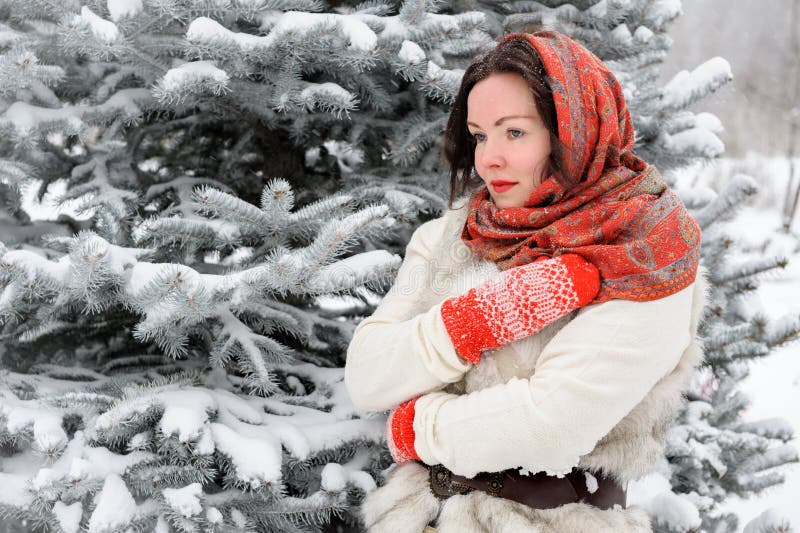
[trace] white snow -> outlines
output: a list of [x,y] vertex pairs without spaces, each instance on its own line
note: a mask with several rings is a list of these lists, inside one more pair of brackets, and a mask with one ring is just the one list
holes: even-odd
[[58,478],[57,474],[52,468],[40,468],[36,475],[31,481],[31,487],[36,491],[41,491],[53,486],[54,482],[56,482]]
[[201,455],[209,455],[214,452],[215,448],[213,437],[209,426],[205,425],[202,430],[200,437],[195,446],[195,450],[196,454]]
[[427,76],[430,78],[434,78],[439,75],[442,70],[439,66],[432,61],[428,61],[427,68]]
[[377,43],[377,36],[368,26],[357,17],[326,13],[314,13],[292,11],[281,14],[275,23],[273,19],[264,22],[274,24],[268,38],[274,35],[281,35],[292,31],[297,32],[307,31],[316,26],[327,24],[338,24],[350,42],[350,48],[362,51],[369,51],[374,49]]
[[193,483],[182,488],[177,489],[165,488],[162,492],[167,503],[175,512],[186,518],[189,518],[201,512],[203,507],[200,502],[200,498],[203,493],[201,483]]
[[[365,160],[364,151],[348,142],[337,140],[327,140],[322,144],[331,156],[336,158],[340,171],[345,175],[353,173],[356,168]],[[314,147],[307,151],[306,156],[311,166],[314,164]],[[316,152],[316,157],[319,158],[319,150],[317,147]]]
[[277,483],[280,479],[282,458],[280,445],[261,438],[249,438],[237,433],[229,427],[219,423],[212,423],[211,428],[214,439],[217,445],[217,450],[230,458],[236,470],[236,477],[256,488],[269,484]]
[[80,132],[83,127],[83,123],[78,116],[79,112],[75,107],[66,106],[58,109],[45,108],[31,105],[20,101],[16,101],[7,108],[0,122],[8,122],[12,124],[17,132],[22,135],[27,135],[29,131],[37,127],[41,122],[64,122],[67,129],[66,134],[76,134]]
[[247,525],[247,520],[243,513],[236,508],[232,508],[230,512],[231,516],[231,519],[237,527],[241,528],[245,528]]
[[667,107],[681,108],[684,103],[689,101],[696,95],[702,93],[708,86],[718,87],[733,79],[731,67],[728,61],[720,57],[715,57],[706,61],[694,69],[691,73],[685,70],[679,72],[665,85],[662,102]]
[[349,257],[322,268],[319,272],[310,282],[311,287],[318,292],[332,292],[350,287],[354,287],[375,276],[380,272],[392,272],[397,270],[401,261],[400,257],[383,250],[374,250]]
[[207,412],[217,407],[210,393],[201,388],[187,389],[178,390],[164,390],[151,394],[140,394],[119,403],[98,417],[96,421],[96,428],[101,430],[111,428],[123,423],[137,413],[145,413],[151,406],[159,404],[164,406],[164,416],[160,419],[159,427],[165,435],[171,435],[177,433],[180,441],[184,442],[199,436],[202,427],[208,420]]
[[163,514],[158,516],[156,526],[153,533],[170,533],[170,528]]
[[626,44],[630,44],[632,37],[630,30],[626,23],[621,23],[615,28],[610,32],[610,36],[616,41],[620,43]]
[[654,36],[654,32],[649,28],[645,26],[638,26],[634,32],[633,37],[636,41],[644,43],[649,42]]
[[328,463],[323,469],[321,473],[321,488],[326,491],[331,492],[341,492],[346,488],[347,480],[347,473],[341,465],[336,463]]
[[203,424],[208,420],[207,415],[194,407],[190,407],[178,406],[167,403],[165,409],[164,413],[159,423],[159,427],[165,435],[169,435],[177,433],[179,441],[185,443],[198,437]]
[[4,24],[0,24],[0,46],[7,47],[11,45],[16,41],[21,38],[22,34],[21,34],[10,27]]
[[81,105],[72,106],[66,105],[60,108],[47,108],[32,105],[21,101],[17,101],[10,105],[0,117],[0,123],[9,123],[22,136],[26,136],[34,129],[38,128],[41,123],[59,123],[65,135],[79,135],[86,127],[81,117],[87,114],[92,115],[100,114],[105,115],[122,111],[127,118],[134,118],[142,113],[142,106],[154,100],[148,89],[130,88],[121,90],[111,96],[104,102],[95,106]]
[[62,417],[60,413],[44,407],[33,407],[36,402],[18,402],[15,406],[13,400],[0,405],[0,410],[7,418],[7,430],[11,433],[17,433],[27,426],[32,426],[35,445],[38,450],[48,450],[57,449],[66,445],[68,438],[62,427]]
[[222,41],[234,44],[246,52],[259,48],[268,48],[283,39],[290,33],[302,35],[321,25],[338,25],[349,40],[351,49],[367,52],[373,50],[377,44],[377,36],[369,27],[357,17],[326,13],[290,12],[273,12],[263,17],[262,30],[270,30],[267,36],[259,36],[231,31],[210,18],[202,17],[196,19],[190,24],[186,34],[187,40],[193,43],[211,44]]
[[308,101],[312,101],[318,97],[322,96],[345,103],[354,98],[351,93],[337,84],[332,82],[327,82],[319,84],[313,83],[308,84],[300,93],[301,98]]
[[214,20],[206,17],[201,17],[192,21],[187,30],[186,37],[189,42],[199,44],[213,44],[219,42],[231,42],[238,46],[244,51],[250,51],[258,47],[263,45],[265,38],[250,34],[233,32]]
[[67,475],[67,479],[72,482],[76,482],[87,478],[91,469],[90,463],[84,459],[80,458],[74,458],[71,464]]
[[292,390],[294,394],[299,395],[306,395],[306,390],[301,381],[295,376],[287,376],[285,381],[287,386]]
[[151,435],[151,431],[144,431],[146,432],[139,433],[133,436],[128,443],[128,449],[133,450],[142,448],[147,445]]
[[348,484],[358,487],[367,494],[376,488],[376,484],[372,477],[364,471],[369,465],[370,460],[368,455],[361,450],[347,463],[343,465],[336,463],[328,463],[323,469],[321,473],[321,489],[327,492],[340,492],[345,490]]
[[315,306],[332,314],[341,314],[345,312],[354,312],[360,309],[366,309],[364,302],[360,299],[354,296],[345,294],[337,295],[321,295],[315,298]]
[[465,70],[459,69],[455,69],[451,70],[442,68],[436,64],[430,59],[427,64],[427,69],[426,74],[428,81],[435,83],[441,83],[457,88]]
[[[228,276],[209,274],[201,274],[187,266],[177,264],[137,262],[126,269],[127,281],[124,288],[130,297],[136,297],[148,283],[171,272],[177,277],[180,273],[181,285],[188,294],[195,293],[202,290],[212,292],[220,285],[230,283],[235,283],[240,279],[240,275],[232,274]],[[148,314],[158,314],[168,308],[164,306],[148,310]]]
[[697,528],[702,522],[697,508],[686,497],[672,493],[669,481],[659,472],[654,472],[641,479],[633,481],[628,485],[628,506],[636,505],[642,508],[651,516],[660,517],[676,531],[687,531]]
[[[600,0],[586,9],[586,14],[590,14],[592,18],[596,18],[601,19],[606,17],[608,13],[608,9],[609,5],[607,0]],[[574,6],[569,5],[561,6],[561,7],[568,8],[575,10]]]
[[[0,485],[3,489],[0,493],[0,503],[21,507],[27,507],[31,502],[34,496],[28,491],[26,486],[28,482],[25,477],[5,472],[0,472]],[[4,463],[3,467],[5,470],[6,466]]]
[[598,482],[595,476],[586,470],[584,473],[586,482],[586,486],[589,493],[592,494],[596,492],[598,488]]
[[87,25],[95,37],[106,44],[111,44],[118,38],[119,31],[116,25],[112,22],[108,21],[97,15],[87,6],[83,6],[80,15],[73,16],[73,24]]
[[96,497],[97,505],[89,521],[88,533],[98,533],[118,527],[127,525],[136,515],[137,507],[133,498],[121,477],[115,473],[106,477],[102,490]]
[[96,111],[117,112],[123,111],[125,116],[131,118],[138,116],[142,113],[142,105],[147,104],[153,101],[153,97],[150,91],[145,88],[128,88],[119,90],[106,99],[104,102],[94,107]]
[[425,53],[417,43],[405,39],[402,43],[398,56],[401,61],[407,64],[411,65],[420,63],[425,60],[426,56]]
[[[696,530],[700,525],[702,521],[699,512],[692,502],[687,499],[683,496],[668,492],[664,492],[653,499],[643,508],[652,516],[662,518],[669,524],[679,531],[687,531]],[[656,518],[656,522],[660,521]]]
[[212,61],[196,61],[185,63],[175,68],[170,69],[163,77],[160,84],[163,89],[169,91],[179,90],[180,88],[188,86],[193,86],[199,83],[206,82],[219,85],[225,85],[229,80],[228,74],[224,71],[216,67]]
[[762,533],[765,531],[771,531],[774,529],[767,529],[771,527],[774,528],[776,524],[783,523],[788,527],[782,531],[791,531],[791,526],[790,522],[786,516],[775,509],[768,509],[761,514],[745,526],[743,533]]
[[91,477],[102,479],[111,474],[117,474],[121,475],[130,467],[136,464],[154,458],[154,453],[138,451],[121,455],[110,451],[106,448],[98,447],[84,447],[82,452],[91,468]]
[[700,128],[710,131],[716,134],[721,134],[724,130],[721,120],[717,116],[712,113],[706,112],[702,112],[695,115],[695,125]]
[[142,0],[107,0],[107,7],[113,21],[117,21],[123,17],[132,17],[141,12],[143,7]]
[[222,524],[224,519],[222,513],[215,507],[209,507],[206,511],[206,520],[211,524]]
[[711,131],[704,128],[694,127],[679,132],[669,137],[668,145],[670,149],[679,153],[687,151],[693,153],[697,153],[701,154],[705,157],[712,158],[717,157],[723,153],[725,149],[724,143]]
[[682,14],[682,0],[657,0],[650,4],[650,9],[647,15],[659,26],[669,21]]
[[66,533],[78,533],[80,529],[80,521],[83,511],[81,502],[75,502],[68,506],[58,500],[54,505],[52,510],[62,530]]

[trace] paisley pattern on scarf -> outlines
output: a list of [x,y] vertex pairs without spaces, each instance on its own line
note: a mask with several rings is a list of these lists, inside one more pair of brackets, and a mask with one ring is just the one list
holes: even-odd
[[467,221],[462,232],[462,240],[478,256],[496,263],[501,270],[526,264],[542,256],[554,257],[566,253],[579,254],[599,269],[602,287],[592,304],[616,298],[641,301],[657,299],[675,293],[691,284],[696,278],[701,237],[700,229],[677,195],[669,189],[655,168],[633,154],[634,128],[619,82],[603,63],[584,47],[559,32],[547,31],[533,34],[513,34],[503,39],[525,38],[532,44],[542,59],[553,94],[557,116],[559,141],[566,147],[565,171],[581,178],[580,184],[567,190],[551,175],[534,189],[523,207],[497,208],[484,185],[475,190],[469,200]]

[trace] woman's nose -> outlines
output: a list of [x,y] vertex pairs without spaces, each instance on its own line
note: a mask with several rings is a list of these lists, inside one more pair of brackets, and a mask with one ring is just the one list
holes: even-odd
[[484,145],[481,156],[483,166],[495,168],[501,167],[505,164],[505,160],[502,148],[498,142],[487,139]]

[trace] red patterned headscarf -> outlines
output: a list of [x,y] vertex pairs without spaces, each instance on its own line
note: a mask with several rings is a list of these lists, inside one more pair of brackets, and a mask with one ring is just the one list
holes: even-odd
[[553,31],[510,35],[503,40],[522,36],[530,42],[541,57],[553,95],[557,118],[559,139],[564,147],[564,165],[566,172],[581,179],[576,188],[566,189],[550,176],[534,189],[523,207],[497,208],[484,184],[469,197],[468,216],[461,238],[476,255],[496,263],[501,270],[529,263],[538,257],[574,253],[580,255],[597,267],[601,277],[601,289],[592,304],[616,298],[641,301],[658,299],[684,289],[695,280],[699,260],[700,230],[677,195],[667,187],[656,169],[633,154],[634,128],[618,80],[594,54],[564,35]]

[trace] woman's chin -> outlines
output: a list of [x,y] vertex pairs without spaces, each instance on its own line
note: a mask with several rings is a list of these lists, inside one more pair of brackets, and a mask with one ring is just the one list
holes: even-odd
[[524,204],[520,203],[516,203],[512,200],[507,198],[497,198],[492,195],[492,200],[496,207],[500,209],[504,209],[514,207],[520,207]]

